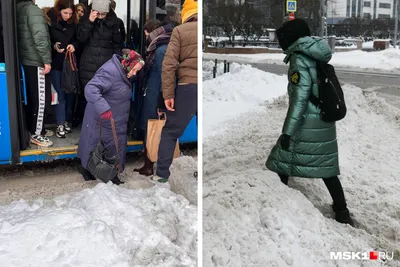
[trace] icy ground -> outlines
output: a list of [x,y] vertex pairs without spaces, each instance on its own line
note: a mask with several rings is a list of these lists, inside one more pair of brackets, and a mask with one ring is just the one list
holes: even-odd
[[[369,69],[396,72],[400,72],[400,50],[394,48],[376,52],[355,51],[343,52],[335,52],[330,63],[337,67],[348,68],[348,67],[364,69]],[[214,60],[215,58],[219,59],[244,63],[265,63],[284,64],[283,60],[286,54],[281,53],[275,54],[271,53],[259,54],[221,54],[203,53],[203,58]]]
[[[331,198],[322,181],[296,178],[291,179],[288,187],[282,184],[276,174],[266,170],[264,164],[271,149],[277,140],[287,111],[287,96],[275,97],[286,93],[286,77],[263,72],[245,65],[229,73],[203,83],[204,118],[203,185],[203,266],[227,266],[231,267],[248,266],[294,267],[373,266],[400,266],[400,166],[398,162],[400,151],[400,111],[387,104],[374,93],[363,93],[360,89],[350,85],[344,87],[348,110],[348,116],[337,124],[342,182],[350,211],[356,223],[356,228],[337,223],[330,208]],[[330,252],[367,252],[376,250],[394,252],[396,258],[391,261],[351,260],[330,260]]]
[[[0,266],[15,267],[33,266],[48,267],[60,266],[111,267],[150,266],[148,267],[197,266],[197,208],[182,196],[171,191],[169,184],[154,184],[135,173],[131,172],[143,162],[129,162],[123,177],[126,184],[119,186],[95,182],[84,182],[73,167],[58,166],[54,171],[47,168],[42,172],[28,171],[22,172],[26,177],[18,177],[18,173],[1,174],[0,189],[0,229]],[[193,171],[197,169],[197,161],[192,157],[185,156],[174,161],[171,179],[178,181],[192,175]]]

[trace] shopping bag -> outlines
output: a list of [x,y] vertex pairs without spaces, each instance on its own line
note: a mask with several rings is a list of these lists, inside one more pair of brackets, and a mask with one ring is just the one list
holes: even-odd
[[80,89],[78,69],[77,68],[76,58],[74,54],[68,50],[66,53],[63,64],[63,69],[61,77],[61,88],[67,93],[75,93],[75,94],[79,93]]
[[[146,140],[146,144],[147,156],[152,162],[156,162],[158,158],[158,153],[161,136],[161,133],[166,121],[166,116],[164,112],[164,117],[162,120],[160,115],[158,119],[152,119],[148,120],[147,136]],[[180,157],[179,141],[177,139],[177,143],[175,148],[173,157],[176,158]]]

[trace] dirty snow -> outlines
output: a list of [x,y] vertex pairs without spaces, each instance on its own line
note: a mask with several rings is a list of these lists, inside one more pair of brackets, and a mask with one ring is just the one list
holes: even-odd
[[[356,228],[337,223],[333,218],[330,195],[321,180],[292,178],[288,187],[282,184],[276,174],[265,169],[264,164],[271,149],[277,140],[286,114],[288,100],[286,96],[276,97],[285,93],[286,83],[285,78],[262,72],[245,65],[234,75],[228,74],[203,82],[205,135],[211,129],[224,129],[219,133],[205,136],[203,152],[203,266],[224,266],[235,267],[244,266],[303,267],[364,266],[400,266],[400,212],[399,208],[400,168],[398,161],[400,146],[398,135],[400,128],[400,112],[373,93],[364,94],[360,89],[350,85],[343,86],[349,111],[347,117],[337,124],[342,182],[350,211],[356,224]],[[374,250],[393,252],[395,259],[386,262],[366,260],[330,260],[330,252],[369,252]],[[218,98],[222,107],[218,113],[213,107],[217,106]],[[245,93],[235,95],[240,86]],[[255,83],[263,76],[265,83]],[[232,113],[227,110],[237,110]]]
[[[390,71],[400,71],[400,49],[392,49],[376,52],[368,52],[357,50],[358,51],[340,52],[334,53],[330,63],[336,67],[340,67],[344,68],[349,67],[366,69],[370,69]],[[244,54],[220,54],[204,53],[204,59],[215,59],[226,60],[244,63],[267,63],[284,64],[283,60],[285,56],[283,53],[273,54],[275,53],[255,54],[246,55]]]
[[[58,169],[62,174],[48,176],[47,171],[43,174],[32,173],[30,177],[1,178],[1,202],[8,204],[0,206],[0,266],[15,267],[91,266],[102,267],[116,266],[120,267],[137,266],[167,267],[178,266],[197,266],[197,208],[181,195],[171,191],[169,184],[154,184],[131,170],[140,163],[128,164],[122,179],[127,182],[122,186],[100,183],[96,181],[84,182],[76,171]],[[198,164],[192,157],[184,156],[174,161],[171,179],[180,184],[179,180],[191,176]],[[32,179],[33,185],[22,181]],[[9,185],[11,191],[7,191],[5,183]],[[13,203],[8,203],[8,199],[14,199]],[[19,196],[21,200],[14,200]]]

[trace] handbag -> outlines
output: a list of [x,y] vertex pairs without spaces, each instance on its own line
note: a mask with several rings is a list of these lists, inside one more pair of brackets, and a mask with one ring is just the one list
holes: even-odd
[[91,174],[96,178],[106,183],[112,179],[117,176],[120,171],[120,163],[118,143],[117,133],[116,132],[114,119],[112,117],[110,120],[111,122],[113,137],[116,149],[116,154],[111,153],[109,149],[105,148],[104,144],[102,141],[102,119],[100,119],[100,139],[98,143],[91,153],[89,158],[88,165],[88,169]]
[[61,77],[61,88],[67,93],[72,93],[76,94],[79,93],[80,89],[79,75],[78,72],[75,54],[68,50],[66,53],[63,64],[63,69]]

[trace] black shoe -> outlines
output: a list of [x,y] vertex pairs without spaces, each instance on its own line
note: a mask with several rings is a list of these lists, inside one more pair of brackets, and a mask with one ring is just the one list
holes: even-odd
[[89,171],[82,167],[79,167],[78,171],[83,177],[85,181],[89,181],[96,180],[96,179]]
[[112,183],[118,185],[126,183],[122,181],[118,178],[118,177],[117,175],[116,177],[115,177],[112,179],[111,180]]
[[345,208],[341,210],[337,210],[335,206],[336,205],[332,205],[332,207],[335,213],[335,220],[340,223],[352,225],[350,226],[354,227],[354,223],[351,217],[350,216],[349,210],[346,208]]
[[289,177],[287,176],[278,174],[278,176],[279,176],[282,183],[286,185],[288,185]]
[[197,171],[195,172],[194,173],[193,175],[195,179],[196,178],[198,177],[198,172]]

